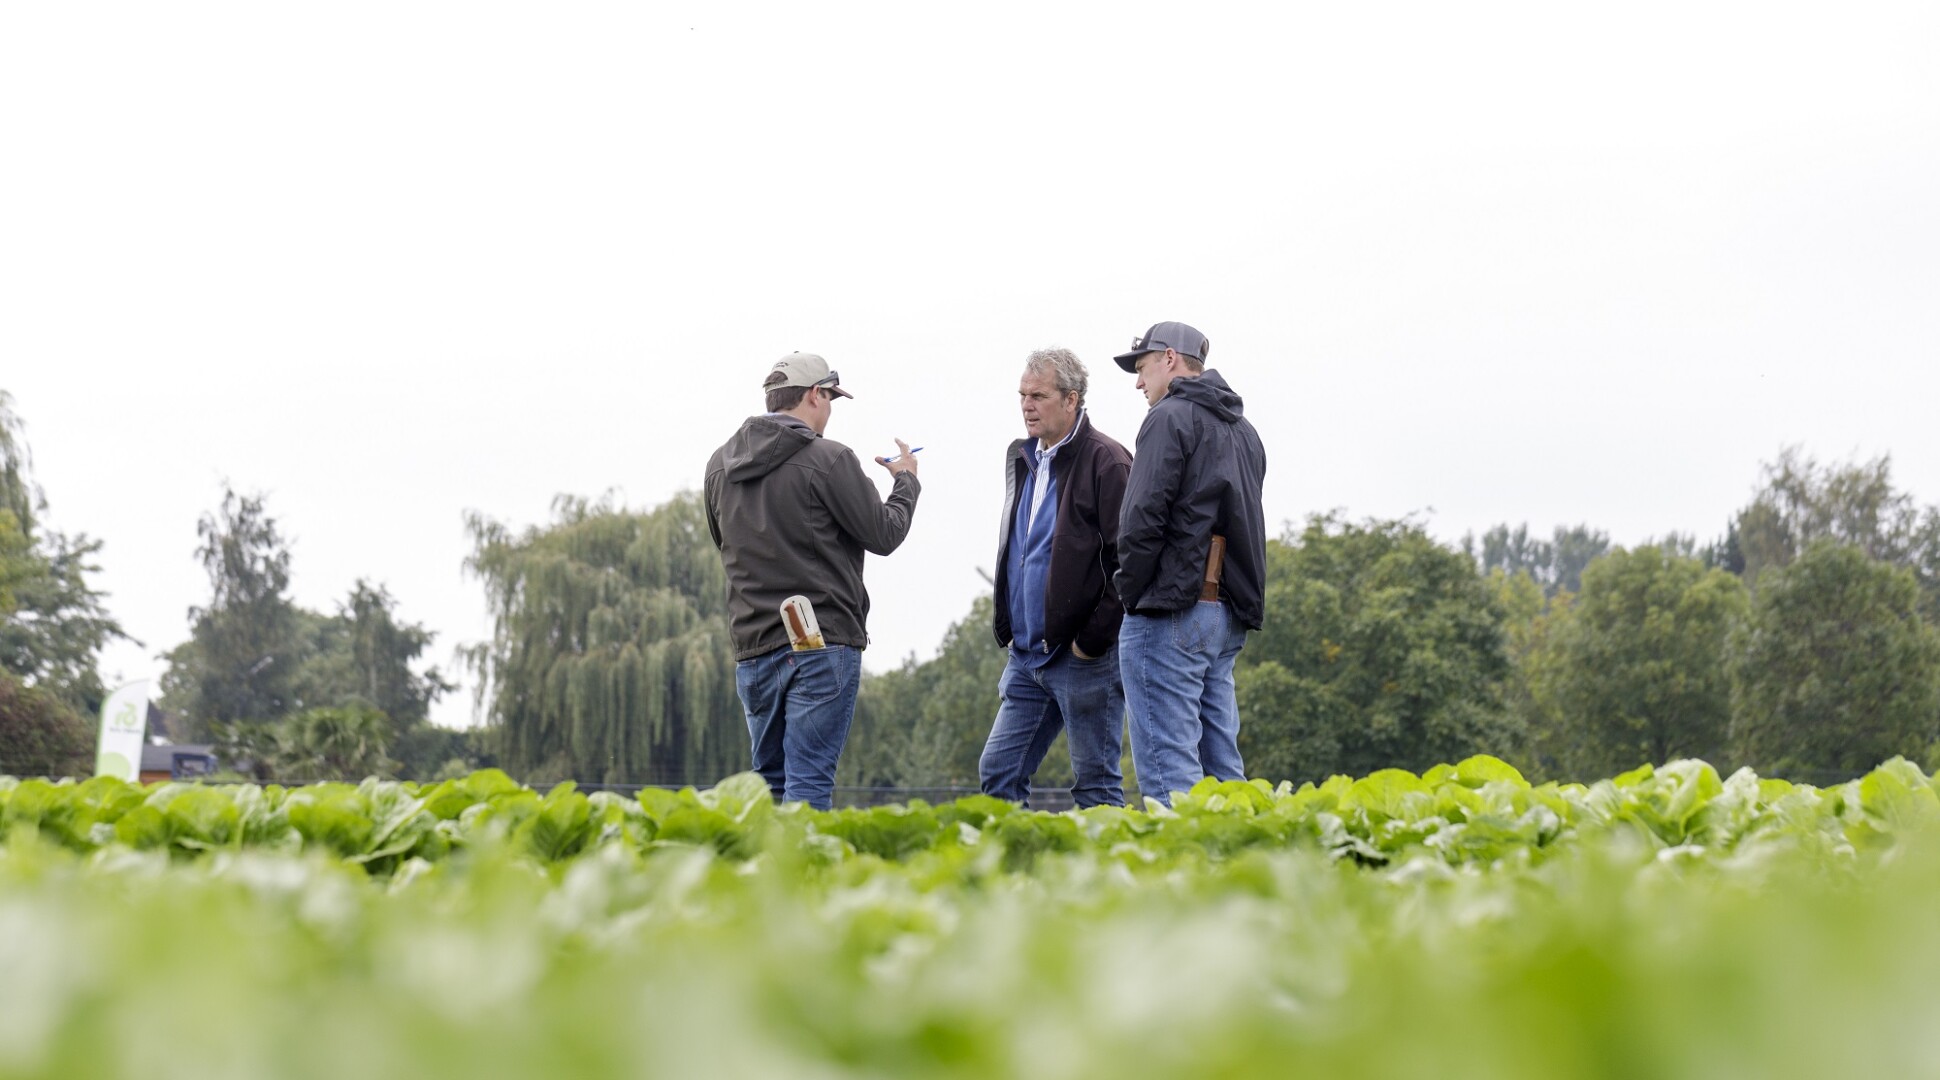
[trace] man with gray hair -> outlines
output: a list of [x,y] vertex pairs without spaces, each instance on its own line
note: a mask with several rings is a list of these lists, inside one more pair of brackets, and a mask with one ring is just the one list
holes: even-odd
[[1077,806],[1124,805],[1120,767],[1125,712],[1116,646],[1123,612],[1110,584],[1116,569],[1120,508],[1132,466],[1131,456],[1121,444],[1093,428],[1084,407],[1088,373],[1077,357],[1067,349],[1043,349],[1030,354],[1018,388],[1026,437],[1012,443],[1006,454],[1006,498],[1001,519],[994,598],[994,633],[1009,654],[1000,685],[1000,706],[980,761],[981,788],[987,795],[1026,803],[1030,781],[1061,729],[1067,732],[1074,777],[1072,794]]

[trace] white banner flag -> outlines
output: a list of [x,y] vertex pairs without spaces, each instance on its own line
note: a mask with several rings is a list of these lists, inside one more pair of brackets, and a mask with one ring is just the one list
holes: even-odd
[[96,776],[116,776],[131,782],[138,780],[142,750],[144,744],[150,685],[146,680],[118,687],[108,698],[102,708]]

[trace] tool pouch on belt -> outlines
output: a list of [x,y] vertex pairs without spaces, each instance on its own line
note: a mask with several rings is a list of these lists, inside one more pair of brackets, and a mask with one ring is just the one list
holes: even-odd
[[797,595],[787,598],[779,607],[794,650],[799,651],[821,649],[826,647],[810,601],[804,596]]
[[1223,570],[1223,559],[1225,544],[1223,536],[1213,534],[1204,573],[1200,601],[1215,602],[1219,600],[1219,586]]

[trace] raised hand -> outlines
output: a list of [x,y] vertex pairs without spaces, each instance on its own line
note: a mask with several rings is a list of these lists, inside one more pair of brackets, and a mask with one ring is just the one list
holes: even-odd
[[880,457],[873,459],[893,475],[906,472],[912,475],[918,475],[917,459],[906,442],[899,438],[895,440],[899,453],[894,458]]

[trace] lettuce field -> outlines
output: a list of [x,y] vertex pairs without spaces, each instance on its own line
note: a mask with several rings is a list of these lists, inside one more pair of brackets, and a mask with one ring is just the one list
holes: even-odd
[[1481,757],[1416,776],[1394,770],[1300,787],[1208,781],[1167,809],[1039,813],[987,799],[824,812],[773,804],[758,777],[737,776],[708,791],[533,792],[492,771],[434,785],[370,781],[295,788],[0,780],[0,1077],[962,1077],[1292,1076],[1575,1077],[1940,1075],[1940,802],[1930,778],[1900,759],[1840,787],[1811,788],[1681,761],[1590,785],[1530,785],[1503,762]]

